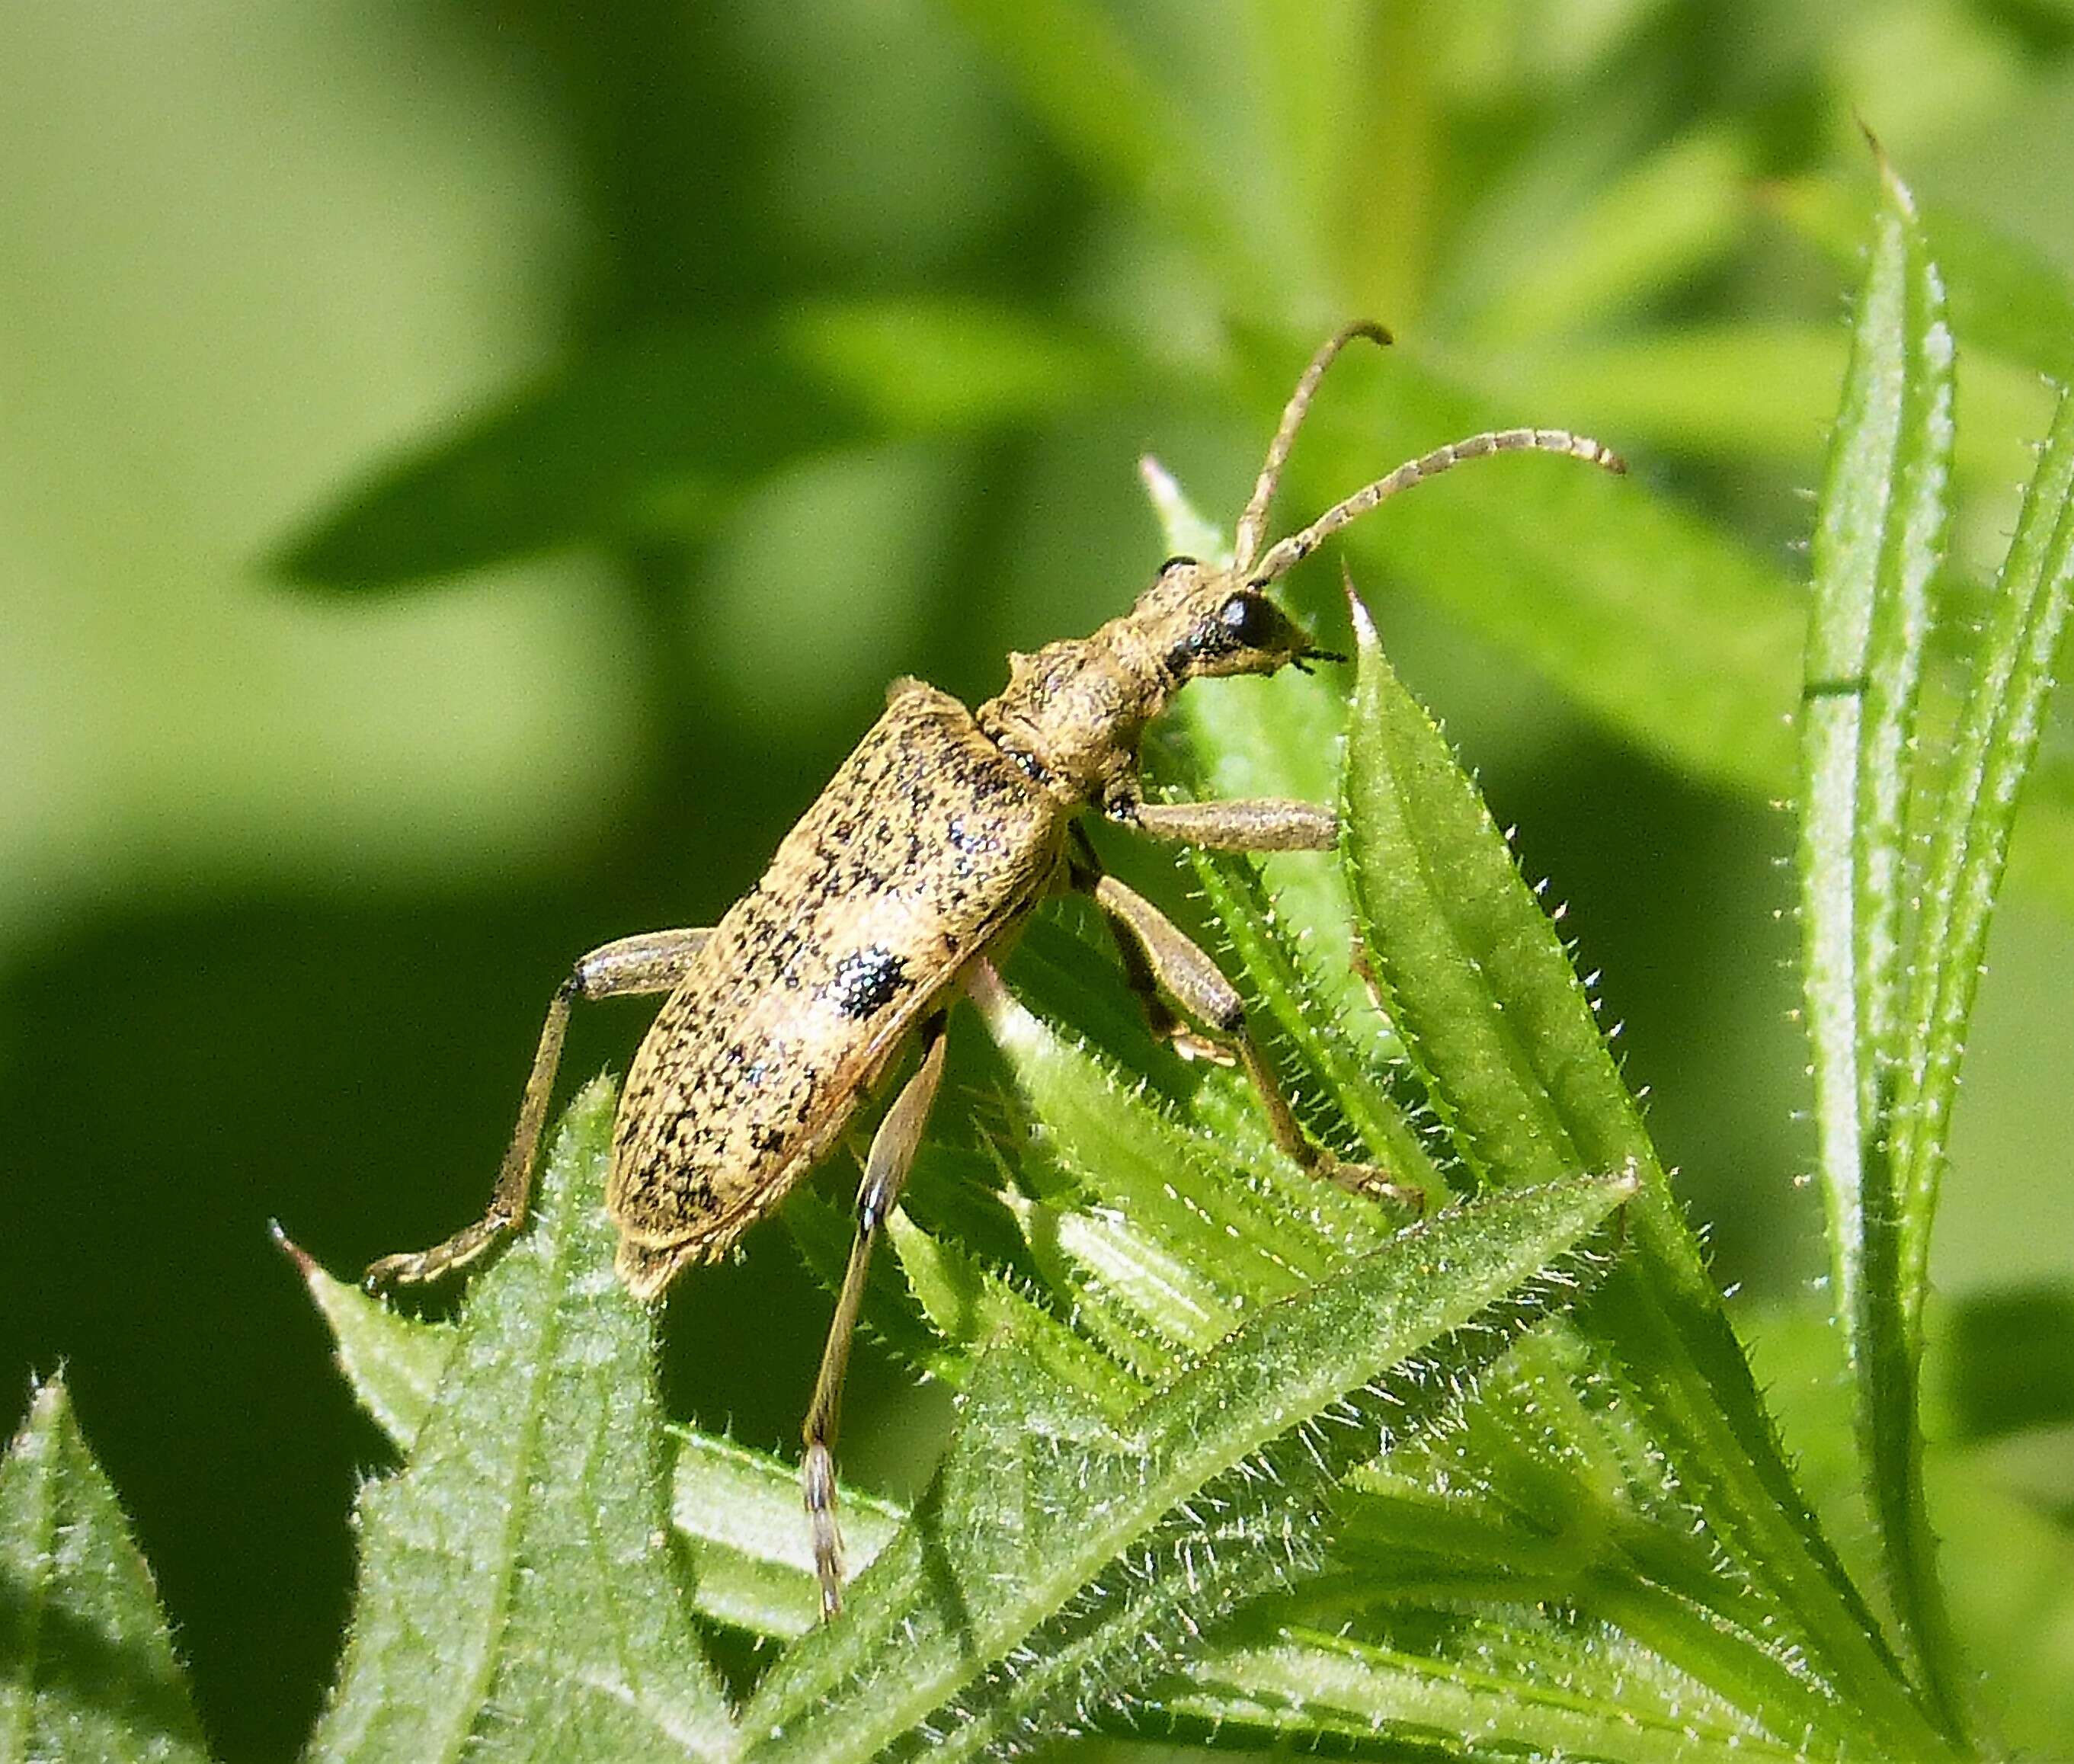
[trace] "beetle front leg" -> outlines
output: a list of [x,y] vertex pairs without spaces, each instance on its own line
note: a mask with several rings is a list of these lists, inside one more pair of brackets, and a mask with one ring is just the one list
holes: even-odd
[[1098,906],[1134,940],[1160,987],[1188,1013],[1230,1040],[1264,1107],[1277,1147],[1305,1170],[1354,1192],[1380,1196],[1416,1210],[1423,1208],[1423,1191],[1392,1182],[1376,1167],[1341,1159],[1312,1139],[1296,1118],[1249,1026],[1243,999],[1211,958],[1150,902],[1111,875],[1094,877],[1091,891]]
[[832,1618],[841,1609],[841,1540],[836,1518],[837,1487],[833,1447],[848,1362],[874,1247],[904,1187],[940,1080],[944,1062],[945,1014],[938,1012],[921,1031],[926,1043],[922,1061],[887,1111],[873,1138],[857,1195],[857,1226],[803,1432],[806,1450],[803,1469],[804,1495],[820,1588],[824,1620]]
[[1109,817],[1149,836],[1205,849],[1241,853],[1332,850],[1337,841],[1338,819],[1332,809],[1301,800],[1275,798],[1237,799],[1204,802],[1146,803],[1124,797],[1105,808]]
[[712,932],[705,929],[671,929],[626,937],[601,946],[580,958],[552,1000],[513,1133],[489,1207],[481,1218],[427,1250],[384,1256],[368,1266],[362,1280],[370,1289],[428,1282],[477,1260],[523,1223],[531,1201],[535,1154],[551,1098],[572,1002],[578,998],[595,999],[669,991],[680,981]]

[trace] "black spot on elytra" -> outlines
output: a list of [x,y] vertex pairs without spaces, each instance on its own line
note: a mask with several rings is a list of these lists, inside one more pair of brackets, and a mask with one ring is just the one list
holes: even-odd
[[829,987],[829,994],[844,1015],[858,1020],[867,1018],[894,1001],[906,982],[904,960],[881,945],[874,945],[847,954],[837,963]]

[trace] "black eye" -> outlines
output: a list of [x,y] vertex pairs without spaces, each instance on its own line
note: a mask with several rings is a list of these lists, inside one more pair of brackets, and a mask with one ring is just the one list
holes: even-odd
[[1265,648],[1272,645],[1279,623],[1272,605],[1259,595],[1243,593],[1233,594],[1223,603],[1217,613],[1218,622],[1233,642],[1247,648]]

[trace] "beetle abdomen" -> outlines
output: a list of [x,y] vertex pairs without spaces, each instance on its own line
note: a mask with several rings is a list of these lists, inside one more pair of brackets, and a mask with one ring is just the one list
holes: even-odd
[[719,1255],[835,1142],[902,1039],[960,971],[1035,903],[1056,870],[1065,824],[1064,812],[980,730],[962,704],[919,684],[901,691],[779,848],[764,877],[724,917],[688,976],[663,1005],[632,1064],[616,1126],[608,1203],[623,1233],[622,1270],[639,1290],[656,1291],[683,1262]]

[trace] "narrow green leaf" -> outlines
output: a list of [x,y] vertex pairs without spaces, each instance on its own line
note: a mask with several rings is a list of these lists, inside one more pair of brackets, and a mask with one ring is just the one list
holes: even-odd
[[1365,612],[1356,605],[1361,671],[1349,744],[1345,815],[1353,892],[1386,1006],[1460,1152],[1487,1184],[1546,1181],[1563,1170],[1633,1170],[1642,1187],[1626,1214],[1631,1250],[1580,1312],[1580,1325],[1632,1383],[1664,1469],[1772,1609],[1754,1621],[1796,1634],[1795,1667],[1894,1747],[1935,1750],[1936,1745],[1795,1485],[1706,1270],[1562,946],[1447,743],[1388,667]]
[[62,1381],[55,1378],[33,1390],[28,1416],[0,1462],[0,1764],[61,1759],[66,1764],[204,1763],[208,1754],[147,1564],[133,1541],[114,1492],[81,1435]]
[[[1188,1374],[1115,1429],[1007,1341],[985,1361],[936,1484],[911,1521],[854,1586],[844,1622],[808,1637],[774,1668],[743,1716],[758,1758],[834,1759],[904,1756],[927,1745],[958,1756],[1115,1687],[1120,1643],[1142,1636],[1156,1593],[1166,1617],[1149,1630],[1185,1647],[1192,1627],[1177,1612],[1224,1609],[1223,1572],[1234,1590],[1258,1590],[1316,1529],[1328,1477],[1376,1448],[1376,1419],[1423,1394],[1427,1407],[1455,1388],[1445,1357],[1342,1429],[1309,1425],[1401,1361],[1449,1336],[1494,1352],[1549,1299],[1500,1303],[1580,1239],[1633,1191],[1622,1178],[1563,1184],[1452,1211],[1253,1316]],[[1270,1448],[1265,1472],[1246,1469]],[[1133,1670],[1151,1666],[1139,1646]]]
[[1432,1154],[1390,1090],[1382,1061],[1395,1052],[1395,1039],[1362,989],[1357,1003],[1317,976],[1336,958],[1345,960],[1344,973],[1358,988],[1360,961],[1353,937],[1353,909],[1341,868],[1322,854],[1306,854],[1330,878],[1337,920],[1329,927],[1302,917],[1326,891],[1322,888],[1291,902],[1286,894],[1269,899],[1266,883],[1250,860],[1199,852],[1191,856],[1204,896],[1266,1014],[1309,1074],[1316,1076],[1332,1114],[1351,1129],[1359,1144],[1349,1151],[1383,1169],[1393,1182],[1422,1191],[1428,1208],[1438,1209],[1452,1197]]
[[[1353,932],[1353,911],[1343,868],[1321,853],[1269,854],[1251,860],[1194,852],[1190,857],[1205,899],[1260,1002],[1365,1151],[1396,1182],[1422,1189],[1432,1207],[1444,1204],[1448,1192],[1429,1151],[1391,1093],[1384,1067],[1395,1055],[1394,1037],[1363,985]],[[1169,719],[1187,758],[1174,769],[1200,797],[1286,796],[1323,803],[1336,797],[1346,713],[1345,694],[1324,678],[1287,670],[1270,680],[1225,680],[1182,694]],[[1148,458],[1141,472],[1171,552],[1226,561],[1230,542],[1209,526],[1168,472]]]
[[1907,858],[1915,717],[1931,615],[1930,580],[1942,556],[1952,444],[1952,344],[1940,279],[1907,189],[1882,163],[1884,196],[1853,330],[1852,353],[1817,523],[1803,713],[1803,826],[1800,862],[1818,1156],[1831,1246],[1834,1302],[1849,1348],[1868,1501],[1882,1533],[1887,1579],[1903,1633],[1950,1733],[1964,1732],[1965,1704],[1923,1498],[1918,1394],[1920,1346],[1901,1268],[1904,1196],[1897,1185],[1889,1112],[1904,1076],[1903,941],[1906,902],[1918,883]]
[[[671,1515],[692,1573],[691,1607],[700,1617],[767,1638],[789,1638],[810,1628],[820,1613],[819,1590],[801,1519],[798,1469],[779,1459],[686,1427],[671,1427],[676,1452],[671,1477]],[[400,1449],[407,1452],[435,1399],[461,1338],[456,1327],[408,1317],[371,1298],[360,1287],[337,1281],[298,1251],[298,1266],[334,1336],[338,1364],[358,1400]],[[847,1486],[839,1494],[846,1550],[853,1569],[874,1555],[902,1517],[899,1509]]]
[[[1250,1146],[1213,1140],[1142,1085],[1131,1086],[1094,1050],[1050,1028],[1001,988],[973,994],[1041,1128],[1039,1147],[1073,1175],[1081,1196],[1108,1211],[1183,1270],[1204,1300],[1233,1314],[1250,1303],[1282,1295],[1328,1272],[1337,1257],[1341,1234],[1336,1224],[1349,1200],[1320,1184],[1277,1152],[1267,1152],[1257,1165],[1246,1157]],[[1192,1340],[1201,1326],[1176,1311],[1177,1341]]]
[[888,1226],[902,1268],[930,1320],[948,1343],[959,1350],[957,1383],[968,1382],[974,1360],[996,1338],[1011,1332],[1060,1381],[1077,1389],[1101,1410],[1119,1418],[1142,1398],[1143,1389],[1116,1364],[1007,1280],[965,1254],[956,1244],[935,1237],[914,1224],[903,1210],[896,1210]]
[[315,1758],[725,1758],[736,1742],[722,1693],[688,1626],[669,1544],[649,1315],[625,1294],[612,1272],[614,1233],[600,1204],[614,1103],[613,1088],[601,1080],[578,1096],[555,1139],[529,1229],[471,1285],[450,1362],[403,1473],[366,1487],[357,1512],[362,1547],[359,1589],[340,1683],[312,1745]]
[[[1392,1649],[1294,1628],[1270,1642],[1208,1655],[1159,1705],[1173,1715],[1241,1737],[1371,1741],[1384,1733],[1402,1742],[1445,1736],[1453,1754],[1474,1758],[1557,1755],[1623,1761],[1622,1764],[1732,1764],[1737,1759],[1806,1760],[1807,1745],[1774,1739],[1707,1688],[1613,1634],[1572,1628],[1559,1616],[1518,1607],[1495,1620],[1459,1621],[1439,1644]],[[1509,1655],[1525,1636],[1533,1638],[1531,1670]]]
[[[923,1374],[941,1377],[952,1384],[961,1381],[961,1355],[947,1351],[944,1338],[934,1330],[892,1258],[875,1256],[869,1270],[859,1327],[899,1359]],[[810,1271],[832,1297],[841,1286],[856,1232],[856,1211],[803,1184],[786,1198],[782,1215]]]
[[[1766,1734],[1848,1752],[1863,1744],[1862,1722],[1824,1685],[1792,1667],[1776,1648],[1770,1607],[1738,1574],[1724,1574],[1722,1555],[1705,1518],[1666,1470],[1646,1406],[1617,1365],[1565,1320],[1527,1336],[1492,1372],[1460,1428],[1358,1475],[1342,1498],[1332,1560],[1347,1605],[1370,1636],[1400,1633],[1423,1612],[1443,1613],[1473,1605],[1531,1605],[1572,1612],[1583,1634],[1616,1629],[1677,1678],[1703,1683]],[[1618,1703],[1626,1690],[1621,1650],[1609,1648],[1599,1664],[1570,1660],[1559,1675],[1566,1688]],[[1323,1626],[1345,1621],[1327,1580],[1300,1620]],[[1544,1688],[1554,1674],[1524,1671],[1530,1688]]]
[[2036,751],[2074,586],[2074,401],[2064,394],[2026,495],[2018,529],[1999,574],[1946,770],[1944,805],[1936,819],[1911,958],[1905,1046],[1899,1056],[1889,1151],[1899,1227],[1898,1286],[1912,1351],[1920,1355],[1922,1299],[1927,1287],[1931,1230],[1965,1042],[2020,792]]

